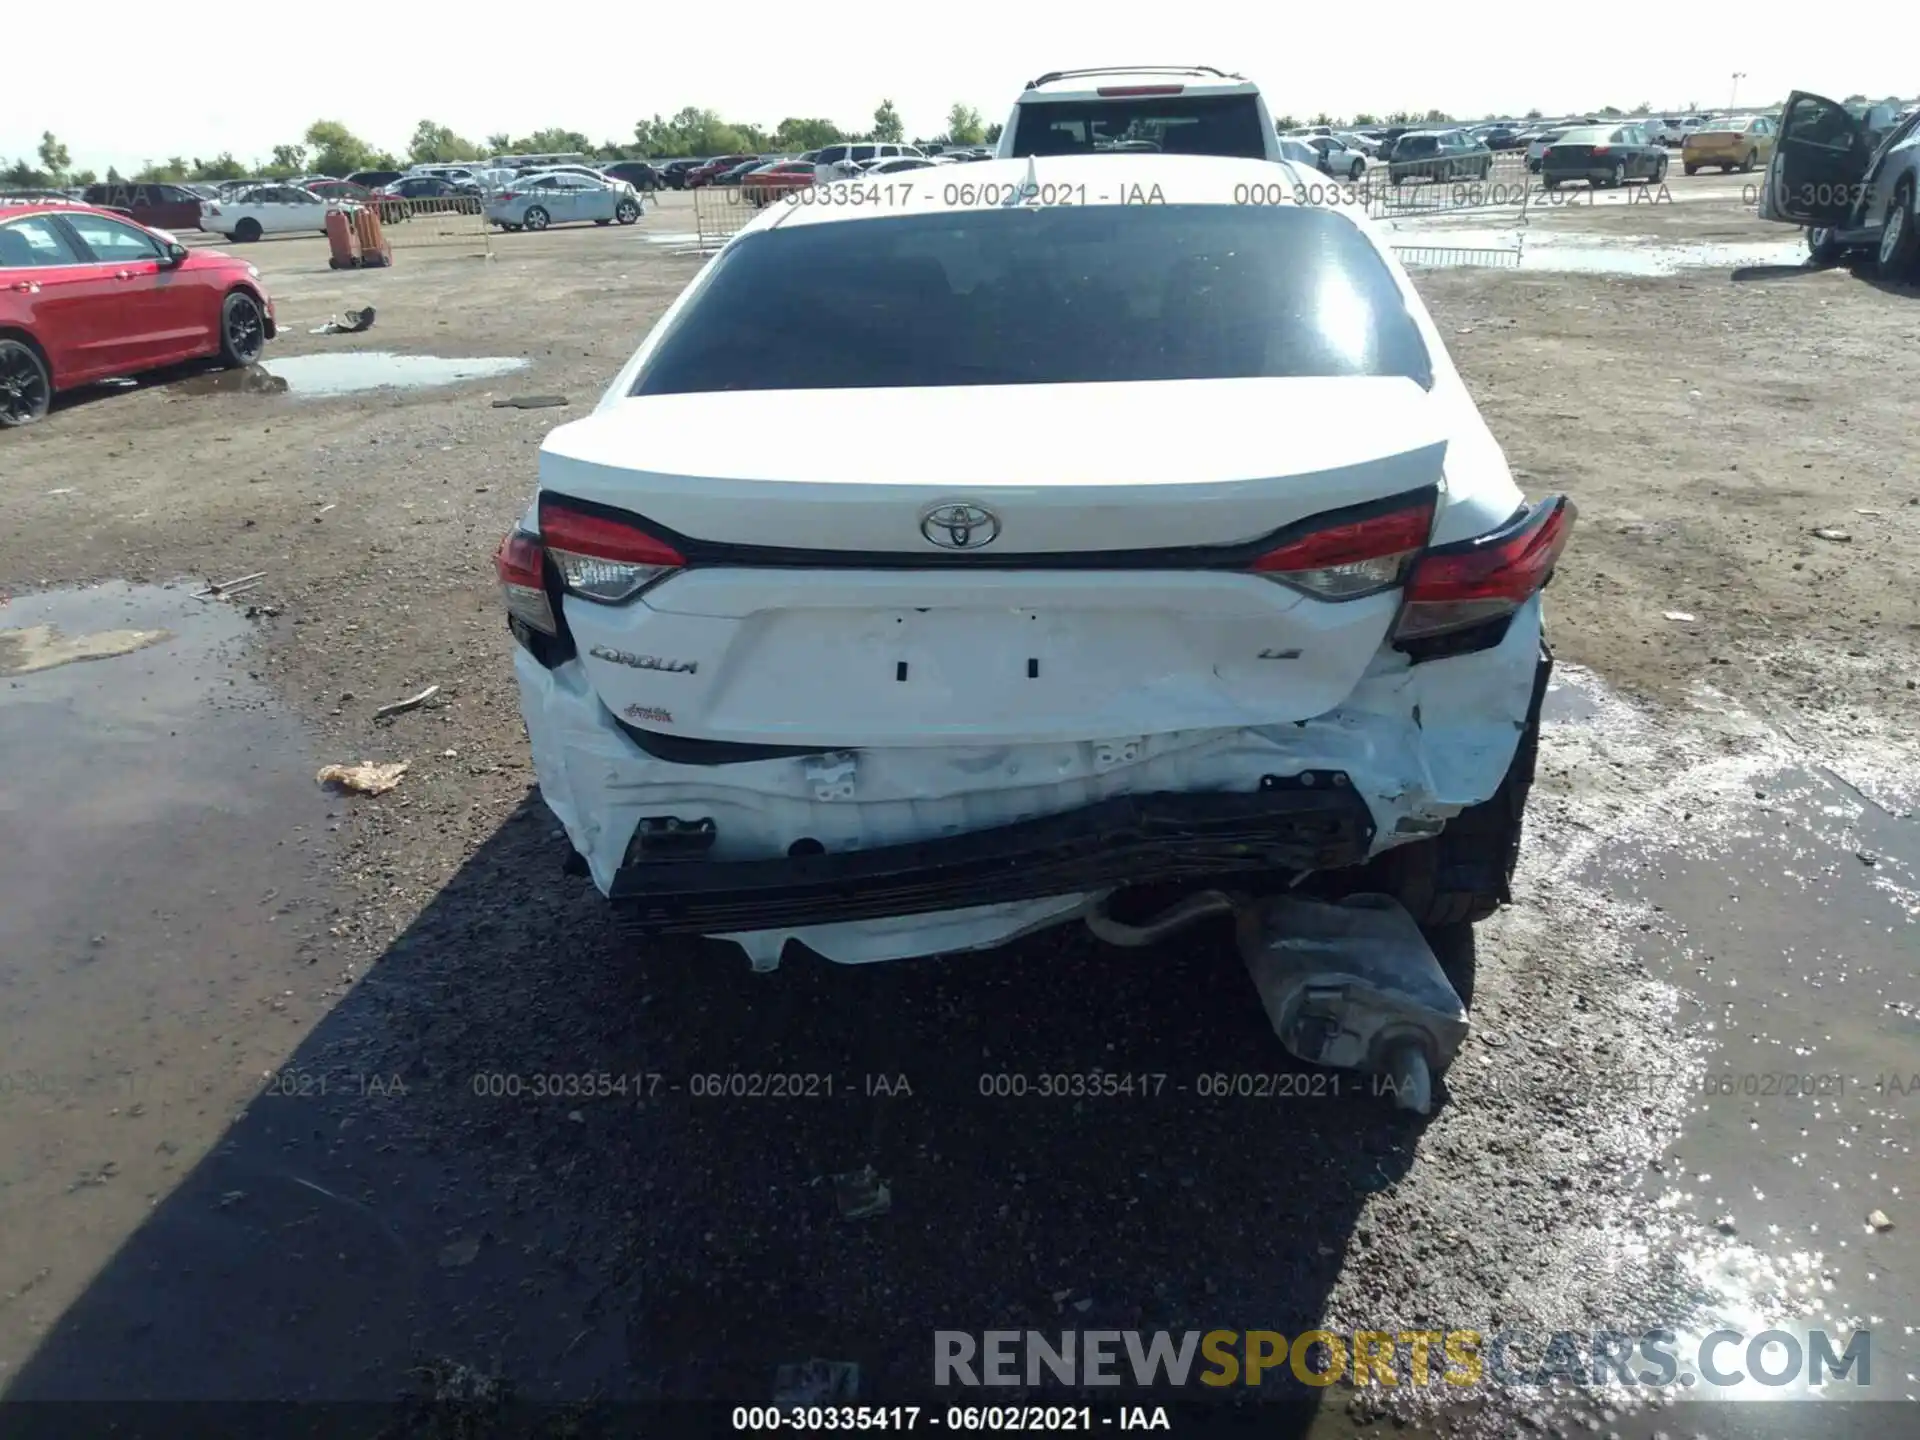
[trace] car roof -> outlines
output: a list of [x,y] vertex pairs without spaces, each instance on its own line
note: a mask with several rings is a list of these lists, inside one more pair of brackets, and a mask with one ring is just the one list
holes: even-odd
[[1020,103],[1075,98],[1125,98],[1113,95],[1101,96],[1099,91],[1151,86],[1181,85],[1183,91],[1201,94],[1243,93],[1258,94],[1258,87],[1242,75],[1222,71],[1210,66],[1146,66],[1128,67],[1099,67],[1051,71],[1027,82]]
[[[1122,192],[1144,198],[1158,188],[1156,203],[1232,205],[1257,192],[1263,201],[1291,206],[1295,187],[1320,178],[1318,171],[1308,171],[1289,162],[1235,157],[1117,152],[1103,154],[992,159],[970,163],[964,181],[903,187],[883,205],[856,206],[828,204],[781,206],[757,216],[739,234],[786,226],[867,221],[906,214],[927,214],[998,208],[995,202],[1023,193],[1029,183],[1072,197],[1073,203],[1120,205]],[[1326,206],[1356,222],[1362,218],[1343,207]],[[828,182],[826,188],[862,184],[858,180]]]
[[126,216],[122,210],[71,200],[51,199],[21,200],[0,198],[0,221],[16,218],[21,215],[51,212],[71,212],[107,215],[124,220]]

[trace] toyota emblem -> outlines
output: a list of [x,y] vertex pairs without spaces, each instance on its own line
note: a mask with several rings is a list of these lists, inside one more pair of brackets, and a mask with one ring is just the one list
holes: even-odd
[[991,543],[997,538],[1000,528],[998,518],[989,510],[974,504],[951,502],[938,505],[924,513],[920,526],[922,534],[930,543],[945,548],[959,550],[979,549]]

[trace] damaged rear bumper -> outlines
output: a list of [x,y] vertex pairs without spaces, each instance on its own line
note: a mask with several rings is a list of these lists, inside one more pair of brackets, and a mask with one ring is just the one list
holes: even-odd
[[1259,870],[1308,871],[1357,865],[1366,859],[1375,836],[1372,814],[1343,772],[1310,771],[1290,776],[1267,776],[1254,794],[1148,794],[1116,797],[1063,813],[929,841],[850,852],[755,860],[639,859],[615,873],[609,896],[624,918],[642,933],[717,933],[774,929],[946,911],[977,904],[984,894],[1003,902],[1080,894],[1123,884],[1159,883]]

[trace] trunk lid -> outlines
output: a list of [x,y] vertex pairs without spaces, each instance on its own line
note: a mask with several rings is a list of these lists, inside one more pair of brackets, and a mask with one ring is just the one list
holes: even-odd
[[690,564],[624,605],[565,596],[562,607],[589,681],[615,716],[648,730],[705,741],[846,748],[1101,739],[1303,720],[1339,705],[1377,652],[1399,606],[1397,589],[1338,602],[1319,599],[1248,569],[1280,530],[1312,530],[1326,513],[1440,489],[1447,442],[1439,404],[1414,381],[1386,377],[673,395],[617,401],[550,434],[541,454],[542,492],[621,512],[676,548]]

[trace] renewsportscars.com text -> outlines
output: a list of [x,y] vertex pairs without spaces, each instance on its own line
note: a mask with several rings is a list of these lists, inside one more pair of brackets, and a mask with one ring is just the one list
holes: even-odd
[[1749,1334],[1724,1329],[1684,1341],[1673,1331],[1378,1330],[1281,1332],[1218,1330],[1206,1331],[936,1331],[933,1382],[942,1387],[1044,1386],[1223,1387],[1274,1385],[1534,1386],[1561,1383],[1602,1386],[1784,1387],[1849,1381],[1860,1388],[1870,1385],[1871,1332],[1845,1332],[1843,1343],[1819,1329],[1802,1336],[1778,1329]]

